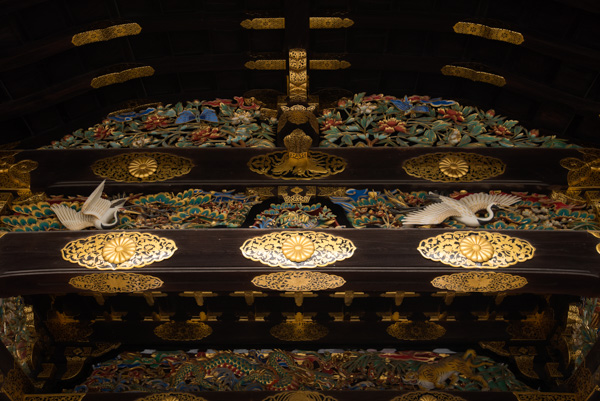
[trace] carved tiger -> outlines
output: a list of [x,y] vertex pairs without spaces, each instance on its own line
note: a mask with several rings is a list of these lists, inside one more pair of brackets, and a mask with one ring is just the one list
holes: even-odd
[[482,376],[474,373],[473,368],[492,365],[492,363],[484,361],[476,365],[472,361],[476,356],[475,350],[469,349],[463,355],[458,354],[447,357],[433,364],[424,364],[416,371],[407,373],[404,377],[403,381],[410,384],[417,384],[421,390],[442,389],[448,387],[446,380],[451,379],[449,386],[456,385],[460,374],[467,378],[479,382],[483,387],[484,391],[489,390],[489,385]]

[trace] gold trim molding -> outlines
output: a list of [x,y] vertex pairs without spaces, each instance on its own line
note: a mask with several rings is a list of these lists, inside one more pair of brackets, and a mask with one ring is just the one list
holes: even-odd
[[70,393],[66,394],[62,393],[54,393],[52,394],[28,394],[24,395],[23,401],[81,401],[87,393]]
[[335,60],[309,60],[309,68],[315,70],[333,70],[346,69],[350,67],[352,64],[344,60]]
[[548,393],[534,392],[513,392],[518,401],[577,401],[577,395],[573,393],[554,393],[546,392]]
[[445,65],[441,70],[442,75],[451,76],[468,79],[476,82],[480,82],[489,84],[501,87],[506,85],[506,79],[502,76],[495,74],[479,71],[469,68],[461,66],[449,65]]
[[[254,237],[246,240],[240,248],[244,257],[251,260],[262,263],[271,267],[292,268],[310,268],[323,267],[342,260],[352,257],[355,251],[356,247],[351,240],[323,232],[301,231],[283,231],[270,233],[259,237]],[[303,255],[297,259],[296,255]],[[288,247],[301,249],[290,249]],[[308,253],[312,248],[312,252]]]
[[168,153],[150,152],[143,153],[125,153],[120,155],[97,160],[92,164],[91,168],[94,174],[100,177],[120,182],[152,182],[163,181],[188,174],[194,166],[193,162],[189,159]]
[[397,322],[387,327],[386,332],[391,336],[397,339],[402,340],[414,341],[419,340],[435,340],[445,335],[446,329],[440,325],[432,322],[424,321],[409,321],[407,322]]
[[27,160],[16,161],[15,156],[20,152],[16,151],[0,151],[0,190],[13,191],[21,191],[30,189],[30,172],[34,170],[38,167],[37,161]]
[[125,24],[118,24],[105,28],[86,31],[76,34],[72,37],[72,43],[76,46],[80,46],[92,43],[111,40],[116,38],[128,36],[138,35],[142,29],[140,25],[136,23],[127,23]]
[[309,24],[310,29],[336,29],[347,28],[351,27],[355,22],[351,19],[347,18],[331,17],[310,17]]
[[154,75],[155,71],[151,66],[142,66],[138,67],[130,68],[119,72],[111,73],[99,76],[92,79],[89,85],[95,89],[102,87],[125,82],[137,78],[146,77]]
[[472,272],[456,273],[449,275],[438,276],[430,282],[434,287],[446,290],[462,292],[498,292],[518,289],[523,287],[527,284],[527,280],[523,277],[504,273],[484,272],[470,271]]
[[287,67],[287,60],[283,60],[273,59],[274,60],[263,59],[255,60],[246,62],[244,66],[248,69],[255,70],[285,70]]
[[427,391],[416,391],[414,392],[410,392],[393,398],[389,401],[467,401],[463,398],[445,392]]
[[335,275],[312,271],[287,271],[257,276],[252,279],[251,283],[258,287],[272,290],[283,291],[315,291],[333,289],[343,286],[346,282],[342,277]]
[[443,153],[430,153],[406,160],[402,166],[406,173],[411,176],[437,182],[467,182],[480,181],[499,176],[505,172],[506,165],[499,159],[493,157],[480,155],[475,153],[457,152],[445,152]]
[[154,334],[161,339],[171,341],[193,341],[200,340],[212,334],[212,328],[206,324],[201,322],[193,322],[189,321],[187,322],[168,322],[155,327]]
[[469,22],[458,22],[452,27],[455,33],[471,35],[481,37],[486,39],[507,42],[515,45],[519,45],[523,43],[524,39],[523,35],[519,32],[501,28],[496,28],[481,24]]
[[186,393],[158,393],[138,398],[134,401],[208,401],[204,398],[192,394]]
[[170,258],[177,249],[175,241],[148,233],[132,232],[117,232],[113,233],[99,234],[84,238],[78,239],[70,242],[62,248],[61,252],[63,259],[89,269],[108,270],[125,270],[143,267]]
[[455,267],[472,268],[488,268],[493,269],[510,266],[533,258],[536,249],[528,241],[502,234],[483,231],[455,231],[428,238],[421,241],[417,249],[425,258]]
[[336,398],[312,391],[284,391],[282,392],[265,398],[261,401],[338,401]]
[[70,285],[78,289],[86,290],[103,293],[123,293],[138,292],[152,290],[159,288],[163,285],[163,281],[154,276],[131,273],[111,272],[113,273],[99,273],[74,277],[69,280]]
[[272,29],[285,29],[285,18],[254,18],[252,19],[247,19],[243,20],[240,24],[244,29],[265,30]]

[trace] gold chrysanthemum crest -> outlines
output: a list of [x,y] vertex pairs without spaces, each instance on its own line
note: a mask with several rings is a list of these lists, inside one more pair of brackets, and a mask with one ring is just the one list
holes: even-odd
[[455,267],[472,268],[492,268],[507,267],[533,258],[535,249],[528,241],[521,239],[497,233],[492,233],[484,231],[455,231],[428,238],[420,242],[418,249],[423,257]]
[[463,292],[498,292],[518,289],[524,287],[528,282],[525,278],[521,276],[502,273],[477,271],[457,273],[454,274],[439,276],[430,282],[434,287],[445,290]]
[[145,178],[150,176],[155,173],[158,167],[158,162],[154,158],[147,156],[142,156],[134,159],[129,163],[128,168],[129,173],[134,177],[139,178]]
[[406,160],[402,166],[408,175],[415,177],[438,182],[467,182],[480,181],[498,176],[504,173],[506,166],[501,160],[493,157],[485,156],[474,153],[458,152],[430,153]]
[[148,233],[130,232],[115,232],[95,235],[69,242],[61,251],[63,259],[90,269],[109,270],[125,270],[141,267],[170,258],[177,249],[174,241]]
[[441,172],[447,176],[454,178],[458,178],[462,177],[468,173],[469,169],[469,164],[461,157],[454,155],[450,155],[441,159],[438,165]]
[[356,249],[352,241],[348,239],[326,233],[307,231],[298,232],[284,231],[267,234],[246,240],[240,248],[244,257],[273,267],[290,268],[309,268],[322,267],[351,257]]
[[257,276],[251,281],[255,286],[267,289],[281,291],[315,291],[332,289],[340,287],[344,285],[345,281],[342,277],[335,275],[312,271],[288,271],[284,272],[274,273]]
[[163,181],[188,174],[194,166],[190,159],[167,153],[151,152],[153,153],[124,153],[116,156],[100,159],[94,162],[91,167],[95,175],[111,180],[123,182],[152,182]]

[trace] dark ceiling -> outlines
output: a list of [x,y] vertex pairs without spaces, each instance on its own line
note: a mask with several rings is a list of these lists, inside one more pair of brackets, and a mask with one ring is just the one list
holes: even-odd
[[[448,98],[486,109],[491,108],[545,134],[555,134],[580,144],[600,146],[600,23],[600,3],[596,0],[492,0],[488,1],[388,0],[172,0],[0,0],[2,23],[0,29],[0,143],[22,142],[17,146],[24,148],[42,146],[78,128],[91,126],[128,102],[160,101],[167,103],[182,100],[224,98],[242,94],[251,89],[266,88],[286,92],[286,71],[248,70],[244,65],[247,61],[262,58],[286,59],[289,47],[307,47],[309,59],[337,58],[351,62],[351,68],[335,71],[310,71],[310,93],[334,86],[356,92],[381,93],[399,96],[417,94]],[[76,47],[71,42],[73,34],[125,22],[136,22],[143,28],[140,34]],[[452,26],[459,21],[470,21],[521,32],[526,40],[518,45],[453,32]],[[504,76],[507,83],[502,87],[443,75],[440,71],[445,64],[475,63],[477,69]],[[146,64],[154,68],[155,75],[95,89],[89,84],[95,76]],[[355,25],[346,29],[308,29],[308,16],[334,16],[353,19]],[[286,30],[246,30],[240,24],[245,18],[286,17]]]

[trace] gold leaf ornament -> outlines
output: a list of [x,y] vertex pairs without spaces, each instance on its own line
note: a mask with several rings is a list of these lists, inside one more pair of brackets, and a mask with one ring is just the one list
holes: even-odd
[[332,289],[340,287],[344,285],[345,281],[342,277],[335,275],[311,271],[288,271],[284,272],[274,273],[257,276],[251,282],[256,286],[262,288],[281,291],[315,291]]
[[188,174],[194,166],[193,162],[189,159],[172,154],[167,153],[153,152],[139,153],[125,153],[115,156],[96,160],[91,167],[95,175],[108,179],[121,182],[152,182],[163,181]]
[[128,166],[128,170],[131,175],[137,178],[145,178],[150,176],[155,173],[158,167],[158,162],[154,158],[147,156],[142,156],[132,160]]
[[466,257],[470,260],[474,262],[485,262],[492,258],[494,254],[494,248],[487,239],[482,236],[476,235],[472,235],[462,239],[459,244],[460,246],[460,253]]
[[460,152],[441,152],[439,153],[430,153],[406,160],[402,167],[408,175],[415,177],[437,182],[466,182],[481,181],[501,175],[505,172],[506,165],[499,159],[474,153]]
[[458,178],[462,177],[468,173],[469,169],[469,164],[462,158],[458,156],[454,155],[450,155],[445,157],[440,160],[439,164],[439,168],[442,173],[447,176],[453,178]]
[[389,326],[386,330],[389,335],[400,340],[407,340],[412,341],[419,340],[435,340],[445,335],[447,329],[435,323],[423,321],[410,321],[406,322],[397,322]]
[[163,281],[158,278],[153,276],[130,273],[112,272],[110,273],[99,273],[88,275],[74,277],[69,280],[69,284],[75,288],[80,289],[103,293],[125,293],[145,291],[156,289],[163,285]]
[[509,274],[492,272],[473,271],[469,272],[458,273],[436,277],[431,283],[434,287],[450,291],[471,292],[498,292],[518,289],[524,287],[528,282],[524,277]]
[[312,256],[315,250],[314,243],[308,238],[304,236],[300,235],[296,235],[289,238],[283,242],[282,247],[282,251],[285,257],[290,260],[294,262],[301,262],[305,261]]
[[115,265],[118,265],[130,259],[135,255],[136,248],[136,244],[130,237],[120,236],[107,242],[104,246],[102,250],[102,257],[108,262]]

